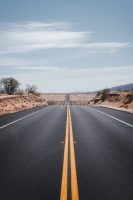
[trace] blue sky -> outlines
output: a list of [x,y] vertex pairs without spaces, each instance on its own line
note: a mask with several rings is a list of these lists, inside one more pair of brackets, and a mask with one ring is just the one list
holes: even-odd
[[21,82],[23,87],[27,84],[33,84],[37,85],[39,90],[43,92],[59,92],[84,91],[91,91],[122,84],[133,82],[133,28],[132,24],[133,20],[133,11],[132,13],[133,4],[133,0],[72,0],[74,1],[68,0],[22,0],[0,0],[0,78],[13,76]]

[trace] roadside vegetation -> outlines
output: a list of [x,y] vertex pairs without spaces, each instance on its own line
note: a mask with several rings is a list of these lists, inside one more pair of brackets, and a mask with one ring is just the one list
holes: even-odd
[[106,100],[108,97],[108,95],[110,91],[109,89],[103,89],[102,91],[98,91],[96,96],[100,96],[102,102]]
[[22,89],[21,87],[21,83],[17,80],[11,77],[9,78],[2,78],[0,81],[0,114],[4,114],[8,113],[15,112],[26,109],[38,106],[47,105],[47,104],[46,100],[42,94],[37,91],[37,87],[34,85],[26,85],[25,89]]
[[4,78],[0,79],[0,92],[1,94],[14,95],[23,95],[25,93],[31,94],[35,94],[39,92],[37,92],[37,87],[35,85],[31,85],[27,84],[25,89],[22,89],[20,88],[21,84],[19,81],[12,77],[8,77],[10,78]]
[[19,81],[13,78],[2,78],[0,81],[0,91],[1,93],[5,93],[11,95],[13,95],[18,89],[20,84]]

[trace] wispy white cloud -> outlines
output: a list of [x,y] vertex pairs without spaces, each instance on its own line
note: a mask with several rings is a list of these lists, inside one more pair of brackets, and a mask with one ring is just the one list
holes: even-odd
[[10,67],[8,66],[13,67],[32,67],[30,66],[35,67],[45,65],[47,64],[47,61],[44,59],[39,60],[41,59],[26,59],[24,58],[22,59],[14,57],[10,57],[6,56],[7,57],[0,57],[0,67]]
[[0,58],[0,69],[5,69],[5,71],[10,70],[8,69],[12,70],[13,69],[17,71],[21,70],[26,71],[55,71],[60,70],[62,67],[64,70],[64,67],[58,66],[52,66],[48,65],[48,63],[44,60],[34,59],[36,60],[30,59],[22,59],[7,57],[3,58]]
[[[60,67],[52,66],[47,66],[43,65],[45,66],[21,66],[16,69],[20,70],[24,70],[37,71],[57,71],[61,69]],[[65,69],[64,67],[63,69]]]
[[57,48],[61,49],[62,48],[74,48],[85,49],[89,50],[88,52],[102,51],[112,53],[110,52],[115,52],[121,49],[126,48],[131,44],[127,42],[92,42],[91,39],[92,32],[90,31],[74,31],[72,25],[72,24],[60,22],[24,22],[22,23],[18,22],[16,23],[0,23],[0,54],[15,53],[24,52],[28,52],[36,50],[46,49]]

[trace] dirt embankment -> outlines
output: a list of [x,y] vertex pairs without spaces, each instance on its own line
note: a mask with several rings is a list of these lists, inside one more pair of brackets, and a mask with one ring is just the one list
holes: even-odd
[[18,95],[14,96],[16,95],[8,96],[0,96],[0,115],[8,113],[18,112],[17,111],[23,110],[34,107],[44,105],[48,104],[47,103],[45,99],[45,98],[40,95],[36,95],[30,94],[31,95],[26,95],[20,96]]
[[125,92],[121,92],[117,91],[119,92],[113,92],[106,94],[105,98],[106,99],[102,100],[102,94],[98,95],[93,99],[93,103],[96,105],[104,105],[108,107],[109,106],[116,108],[132,109],[133,109],[133,91]]
[[66,100],[66,95],[64,94],[42,94],[36,93],[38,94],[20,95],[0,95],[0,115],[8,113],[11,113],[27,109],[39,106],[46,105],[64,104]]
[[121,91],[109,92],[105,90],[102,91],[97,93],[91,93],[85,94],[87,93],[75,94],[71,94],[69,95],[71,104],[82,105],[97,105],[114,108],[119,109],[117,108],[125,110],[129,109],[133,110],[133,91]]

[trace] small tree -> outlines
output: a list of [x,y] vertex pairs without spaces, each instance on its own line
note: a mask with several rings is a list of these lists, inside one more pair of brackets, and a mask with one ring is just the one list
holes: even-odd
[[35,85],[31,85],[27,84],[26,87],[26,91],[29,93],[27,94],[32,93],[36,93],[37,91],[37,87]]
[[16,92],[20,84],[18,81],[18,80],[15,79],[11,77],[12,78],[2,78],[0,82],[1,87],[2,91],[10,95],[14,94],[14,92]]
[[102,93],[101,100],[104,101],[107,99],[109,93],[109,89],[106,89],[102,90],[102,91],[101,95]]

